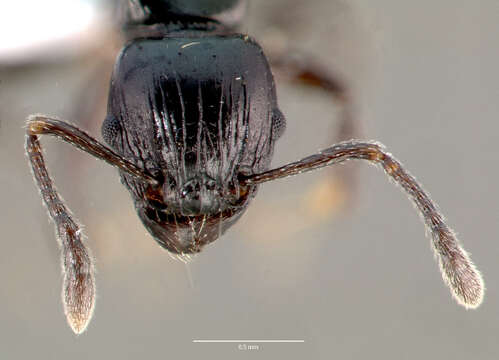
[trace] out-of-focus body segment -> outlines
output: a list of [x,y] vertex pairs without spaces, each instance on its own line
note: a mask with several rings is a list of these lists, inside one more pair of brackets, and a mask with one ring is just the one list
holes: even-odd
[[242,22],[246,14],[248,0],[131,0],[125,1],[121,3],[123,13],[125,17],[124,22],[125,26],[134,25],[168,24],[175,22],[181,22],[191,29],[196,28],[200,23],[207,22],[216,22],[228,29],[236,29]]

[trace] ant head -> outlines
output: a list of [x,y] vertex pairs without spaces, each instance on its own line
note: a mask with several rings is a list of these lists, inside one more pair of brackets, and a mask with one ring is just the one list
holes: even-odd
[[232,225],[236,222],[246,209],[250,199],[255,194],[256,186],[242,186],[236,185],[222,186],[216,181],[205,174],[192,177],[179,186],[171,179],[159,185],[149,185],[146,189],[143,197],[136,202],[137,212],[144,225],[159,244],[172,253],[182,255],[200,252],[205,245],[211,243],[219,237]]
[[206,244],[215,240],[238,219],[255,193],[256,185],[240,185],[238,178],[242,173],[251,175],[268,169],[275,143],[285,128],[285,120],[278,109],[272,73],[260,47],[251,39],[242,35],[192,38],[141,39],[129,43],[118,59],[111,82],[108,114],[102,126],[102,133],[106,142],[122,156],[133,161],[138,167],[152,174],[155,184],[122,173],[123,181],[131,193],[139,216],[154,238],[165,248],[174,253],[185,254],[198,252]]

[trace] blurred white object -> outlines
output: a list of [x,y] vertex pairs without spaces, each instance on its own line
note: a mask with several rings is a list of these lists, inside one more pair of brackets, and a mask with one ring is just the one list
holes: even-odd
[[11,64],[31,62],[49,61],[76,55],[89,50],[98,40],[104,29],[103,25],[102,16],[98,16],[95,1],[83,0],[25,0],[21,1],[2,1],[0,8],[0,64]]

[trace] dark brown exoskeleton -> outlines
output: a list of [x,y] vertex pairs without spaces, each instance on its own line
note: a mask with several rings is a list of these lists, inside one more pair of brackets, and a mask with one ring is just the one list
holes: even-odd
[[111,84],[108,113],[102,128],[103,138],[116,151],[153,175],[157,182],[152,184],[122,171],[122,180],[132,194],[138,214],[145,226],[162,247],[176,254],[198,253],[204,245],[215,240],[242,215],[257,186],[240,184],[239,176],[260,173],[268,169],[275,141],[282,132],[285,122],[278,108],[272,74],[261,48],[246,35],[222,35],[212,36],[193,34],[189,36],[136,40],[124,48],[117,62]]
[[[64,283],[63,300],[69,324],[76,333],[84,331],[91,317],[95,299],[94,271],[91,257],[83,243],[80,229],[53,187],[45,166],[38,137],[42,134],[54,135],[118,168],[122,182],[130,192],[140,219],[156,241],[164,248],[180,257],[187,257],[218,238],[239,219],[256,193],[258,184],[353,159],[366,160],[377,165],[406,192],[424,219],[444,278],[458,302],[468,308],[475,308],[482,302],[484,282],[430,197],[400,163],[377,142],[352,140],[339,143],[316,154],[276,169],[269,169],[275,143],[285,129],[285,120],[278,107],[273,77],[267,60],[260,46],[248,36],[234,33],[230,25],[244,7],[244,1],[230,0],[214,2],[199,1],[131,0],[127,9],[129,41],[118,57],[111,81],[107,116],[102,125],[102,135],[108,147],[67,122],[41,115],[30,116],[27,125],[27,153],[43,199],[55,224],[63,255]],[[293,67],[297,78],[311,79],[326,90],[334,92],[341,88],[331,79],[322,78],[302,65]]]

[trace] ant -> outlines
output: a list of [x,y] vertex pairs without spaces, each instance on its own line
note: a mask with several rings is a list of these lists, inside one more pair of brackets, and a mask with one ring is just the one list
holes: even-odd
[[[241,217],[256,194],[260,184],[351,160],[364,160],[381,168],[389,178],[404,190],[419,212],[429,233],[444,281],[449,287],[457,302],[467,308],[477,308],[482,301],[484,289],[483,280],[430,196],[400,162],[378,142],[357,140],[344,141],[300,160],[274,169],[269,169],[275,144],[284,132],[286,121],[278,106],[274,81],[268,60],[257,42],[247,35],[236,33],[236,26],[243,18],[246,0],[194,1],[162,0],[127,0],[123,4],[128,41],[116,60],[109,93],[107,116],[102,125],[102,136],[107,146],[68,122],[43,115],[31,115],[27,122],[26,151],[43,200],[56,227],[57,237],[62,249],[64,310],[69,324],[77,335],[85,330],[91,318],[95,302],[95,285],[93,261],[83,241],[81,229],[55,189],[46,168],[39,139],[42,134],[53,135],[119,169],[122,183],[129,189],[139,218],[160,246],[181,258],[187,258],[218,238]],[[283,65],[299,80],[310,83],[334,94],[336,98],[346,103],[348,99],[344,86],[334,79],[327,78],[303,62],[283,60]]]

